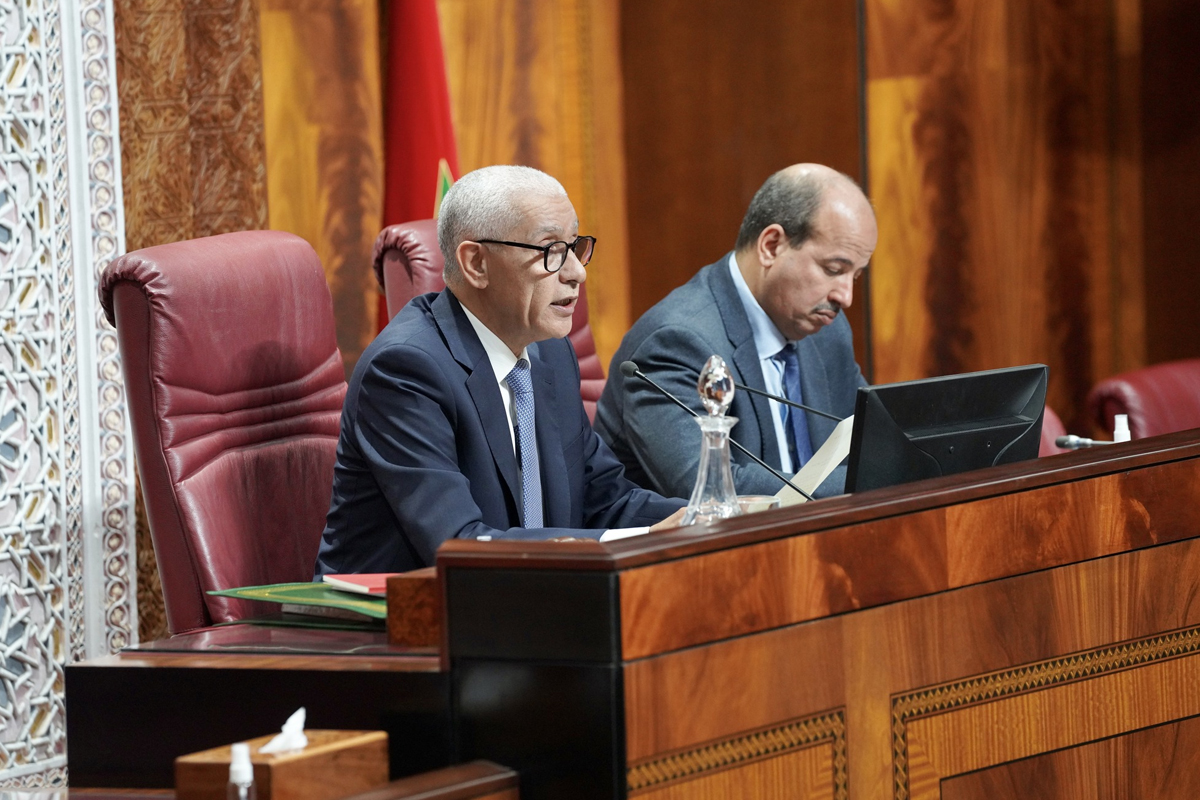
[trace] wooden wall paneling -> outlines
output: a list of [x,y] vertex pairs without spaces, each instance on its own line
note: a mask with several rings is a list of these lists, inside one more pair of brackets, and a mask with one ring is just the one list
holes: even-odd
[[[745,743],[765,731],[778,732],[796,720],[844,719],[844,765],[852,798],[937,797],[939,782],[954,776],[1196,715],[1200,703],[1200,605],[1196,601],[1200,540],[1193,539],[1032,573],[629,662],[624,666],[626,743],[631,789],[647,788],[650,777],[697,797],[709,796],[703,783],[721,772],[705,754],[720,753],[724,767],[738,768]],[[1150,764],[1170,757],[1171,750],[1152,747],[1141,751]],[[760,747],[757,758],[788,750]]]
[[522,164],[542,169],[559,179],[567,190],[581,220],[581,231],[598,237],[596,256],[588,268],[589,317],[600,356],[605,367],[629,325],[629,277],[625,195],[625,161],[623,149],[621,64],[618,59],[618,0],[438,0],[448,79],[461,170],[465,172],[492,164]]
[[383,146],[378,11],[376,0],[263,0],[261,17],[266,117],[266,154],[271,228],[296,233],[312,243],[323,264],[333,297],[339,347],[349,376],[362,350],[374,338],[379,291],[370,267],[372,247],[382,225]]
[[1145,305],[1147,358],[1151,363],[1200,356],[1200,272],[1193,263],[1194,254],[1200,251],[1200,228],[1194,223],[1200,211],[1200,198],[1195,190],[1200,176],[1200,63],[1196,42],[1200,35],[1200,6],[1188,0],[1141,0],[1142,35],[1140,89],[1142,101],[1140,111],[1144,165]]
[[189,110],[187,40],[184,0],[120,0],[115,5],[114,27],[117,46],[117,69],[121,108],[122,175],[126,209],[126,242],[129,250],[193,237],[193,187]]
[[[261,73],[257,3],[252,0],[117,0],[113,22],[117,47],[117,74],[121,111],[122,178],[125,207],[125,236],[127,251],[196,237],[265,227],[267,215]],[[139,638],[147,641],[167,635],[161,588],[139,486],[137,505],[137,582]]]
[[268,205],[264,143],[262,63],[260,58],[258,4],[255,0],[186,0],[190,117],[191,122],[194,235],[206,236],[235,231],[259,229],[266,227]]
[[[872,303],[881,320],[874,337],[876,380],[883,382],[1035,362],[1051,366],[1050,402],[1073,428],[1082,424],[1083,400],[1095,379],[1112,371],[1116,338],[1140,335],[1135,319],[1125,331],[1113,327],[1130,319],[1112,310],[1123,267],[1115,253],[1114,123],[1128,98],[1112,88],[1122,66],[1113,47],[1114,21],[1110,6],[1079,1],[1055,4],[998,4],[969,0],[949,7],[866,0],[867,68],[870,174],[881,230]],[[1122,344],[1136,359],[1137,341]],[[1138,264],[1128,265],[1135,282]]]
[[[859,44],[855,1],[760,0],[749,7],[717,0],[623,0],[621,7],[621,51],[625,92],[625,145],[629,174],[630,288],[634,318],[733,247],[742,218],[753,194],[770,173],[796,162],[823,162],[861,180]],[[855,332],[859,364],[867,364],[865,304],[857,302],[846,312]]]

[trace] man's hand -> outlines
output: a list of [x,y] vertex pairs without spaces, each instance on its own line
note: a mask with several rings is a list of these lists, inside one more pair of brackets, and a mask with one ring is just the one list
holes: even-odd
[[650,532],[656,532],[673,528],[679,527],[687,507],[685,507],[678,510],[669,517],[650,527]]

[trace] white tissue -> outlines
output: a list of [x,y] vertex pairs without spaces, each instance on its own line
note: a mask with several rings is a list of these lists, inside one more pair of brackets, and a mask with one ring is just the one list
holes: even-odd
[[307,745],[308,740],[304,732],[306,713],[305,707],[301,707],[289,717],[282,727],[282,731],[257,751],[261,753],[274,753],[302,749]]

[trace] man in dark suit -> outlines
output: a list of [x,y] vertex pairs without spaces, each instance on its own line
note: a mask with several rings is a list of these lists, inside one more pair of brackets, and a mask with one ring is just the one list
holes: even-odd
[[590,427],[580,396],[578,362],[566,336],[595,239],[578,236],[578,218],[561,184],[546,174],[524,167],[489,167],[463,176],[444,197],[438,226],[439,246],[445,257],[446,291],[414,298],[360,357],[346,393],[331,502],[315,574],[404,571],[432,564],[437,546],[448,538],[501,539],[602,538],[657,524],[666,528],[677,524],[682,503],[639,488],[624,477],[621,465]]
[[[623,378],[618,365],[631,359],[651,378],[702,413],[696,388],[700,369],[713,353],[726,360],[737,382],[843,417],[853,414],[856,390],[866,383],[854,359],[850,326],[840,311],[852,303],[854,282],[866,267],[877,243],[877,227],[869,202],[851,178],[821,165],[802,164],[784,169],[769,178],[754,196],[742,224],[734,252],[709,266],[648,311],[627,334],[614,357],[608,383],[598,405],[595,426],[637,483],[664,493],[688,496],[695,482],[701,441],[698,427],[687,415],[638,378]],[[828,437],[837,423],[745,392],[737,392],[728,414],[739,419],[731,435],[768,464],[788,475],[798,470]],[[733,477],[738,493],[773,494],[783,486],[777,478],[733,449]],[[821,485],[815,496],[841,494],[845,480],[844,464]]]

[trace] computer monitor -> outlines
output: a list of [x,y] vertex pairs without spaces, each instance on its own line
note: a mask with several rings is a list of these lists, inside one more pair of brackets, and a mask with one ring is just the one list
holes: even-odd
[[1043,365],[1031,365],[862,388],[858,390],[847,472],[846,492],[863,491],[1038,457],[1048,371]]

